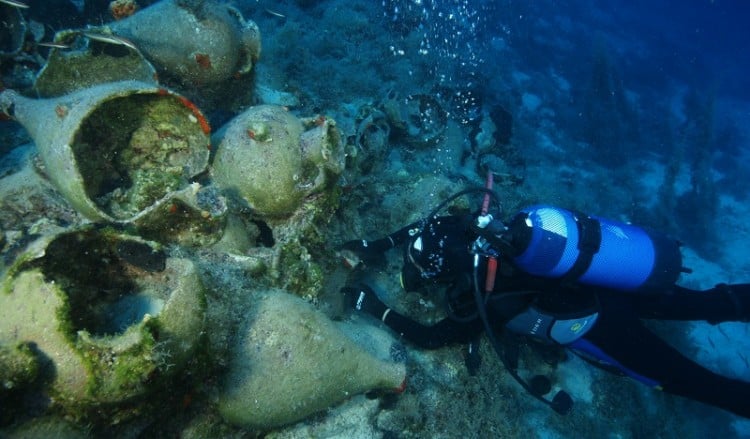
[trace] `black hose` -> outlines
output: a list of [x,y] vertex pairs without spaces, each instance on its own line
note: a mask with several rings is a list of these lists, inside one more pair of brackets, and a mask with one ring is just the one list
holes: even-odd
[[[552,401],[546,399],[534,392],[530,385],[519,376],[516,370],[509,365],[499,341],[492,330],[486,310],[486,305],[480,290],[478,280],[478,264],[475,259],[473,274],[474,286],[474,295],[477,306],[477,310],[485,328],[486,334],[498,356],[506,369],[511,375],[528,393],[560,414],[567,414],[571,407],[572,401],[566,392],[561,391],[556,394]],[[475,258],[480,257],[475,254]],[[522,294],[526,292],[518,292]]]
[[454,194],[442,202],[427,215],[426,218],[427,220],[434,218],[438,213],[441,210],[449,203],[454,200],[462,196],[467,194],[481,192],[490,195],[498,206],[500,205],[500,200],[498,195],[492,190],[487,188],[481,187],[471,188],[465,189]]

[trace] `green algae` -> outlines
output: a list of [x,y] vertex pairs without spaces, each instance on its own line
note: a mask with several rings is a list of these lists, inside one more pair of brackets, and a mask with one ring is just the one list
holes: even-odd
[[84,178],[86,193],[106,213],[118,219],[125,219],[133,216],[162,198],[169,193],[186,186],[193,175],[201,170],[201,158],[208,143],[206,135],[193,114],[178,98],[166,98],[160,95],[138,95],[112,99],[104,103],[84,120],[71,146],[76,157],[79,170]]
[[[165,256],[157,244],[122,234],[110,228],[88,228],[62,234],[54,239],[42,241],[43,253],[31,253],[13,267],[12,276],[5,278],[0,304],[7,314],[0,324],[0,346],[8,346],[23,340],[34,343],[40,355],[48,358],[46,375],[53,377],[44,390],[64,413],[74,419],[94,417],[105,423],[108,418],[123,420],[135,414],[131,406],[166,385],[194,356],[202,338],[206,304],[203,288],[191,261]],[[14,373],[10,380],[29,382],[28,369],[7,368]],[[123,306],[140,305],[140,309],[122,314]],[[139,300],[127,302],[131,297]]]

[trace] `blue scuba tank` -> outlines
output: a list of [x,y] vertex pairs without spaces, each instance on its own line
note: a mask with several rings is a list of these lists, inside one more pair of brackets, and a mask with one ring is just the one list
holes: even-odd
[[517,251],[514,261],[518,268],[530,274],[625,291],[644,292],[673,285],[682,271],[682,258],[678,242],[662,234],[648,231],[636,226],[615,221],[577,213],[550,205],[535,205],[524,209],[516,215],[509,225],[513,246]]

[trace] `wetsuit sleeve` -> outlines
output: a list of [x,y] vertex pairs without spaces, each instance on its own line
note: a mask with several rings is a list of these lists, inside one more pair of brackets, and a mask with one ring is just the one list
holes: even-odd
[[430,326],[424,325],[395,312],[391,310],[381,319],[387,326],[394,331],[410,342],[422,348],[429,349],[436,349],[447,345],[459,343],[470,343],[482,330],[481,322],[477,320],[469,322],[460,322],[447,318],[442,320],[435,324]]
[[352,267],[358,266],[360,261],[367,265],[377,266],[384,263],[383,257],[385,252],[400,245],[409,238],[409,231],[418,224],[413,223],[385,237],[372,241],[364,239],[354,240],[346,242],[339,247],[346,264]]
[[382,253],[403,243],[410,237],[409,232],[412,228],[416,227],[417,223],[413,223],[385,237],[374,240],[368,240],[362,239],[349,241],[341,245],[341,249],[353,251],[359,253]]
[[345,296],[345,300],[352,309],[369,314],[385,323],[391,329],[407,340],[422,348],[432,349],[455,343],[468,343],[482,331],[481,322],[477,319],[465,323],[447,318],[431,326],[424,325],[392,310],[378,298],[376,293],[369,287],[365,285],[343,287],[341,291]]

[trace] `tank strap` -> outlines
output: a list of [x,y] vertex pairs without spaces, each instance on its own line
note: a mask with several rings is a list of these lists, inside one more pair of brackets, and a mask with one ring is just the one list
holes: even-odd
[[579,249],[579,254],[571,268],[562,276],[561,281],[564,283],[575,283],[589,268],[595,255],[600,249],[602,239],[601,230],[601,225],[599,221],[579,212],[574,212],[576,224],[579,236],[577,248]]

